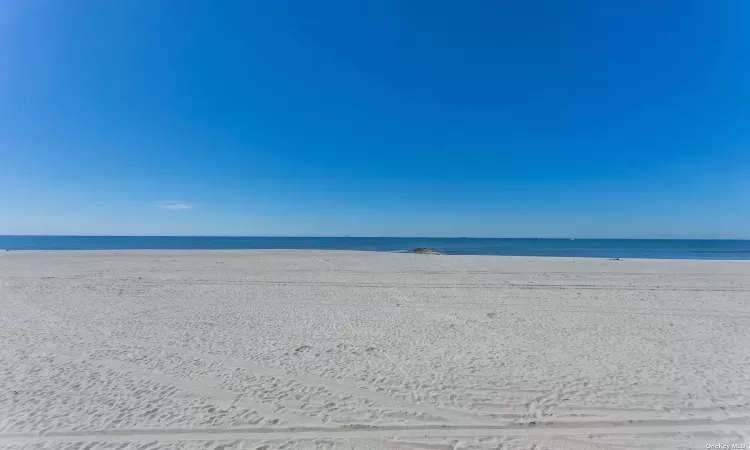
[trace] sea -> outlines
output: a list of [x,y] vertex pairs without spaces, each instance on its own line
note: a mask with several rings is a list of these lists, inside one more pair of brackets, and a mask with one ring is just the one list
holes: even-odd
[[241,237],[179,236],[40,236],[0,235],[0,250],[114,250],[147,249],[193,250],[206,249],[301,249],[375,251],[384,252],[407,252],[416,247],[428,247],[450,255],[500,255],[523,256],[620,258],[750,260],[750,240],[690,240],[668,239],[583,239],[439,238],[395,237]]

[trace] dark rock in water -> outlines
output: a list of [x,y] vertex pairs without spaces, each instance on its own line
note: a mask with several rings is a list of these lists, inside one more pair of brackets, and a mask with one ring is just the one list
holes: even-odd
[[440,255],[443,254],[434,249],[430,248],[424,248],[420,247],[412,250],[412,253],[423,254]]

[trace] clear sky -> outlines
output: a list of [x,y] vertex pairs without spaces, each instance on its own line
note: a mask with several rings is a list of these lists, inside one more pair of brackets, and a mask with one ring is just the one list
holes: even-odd
[[745,0],[460,2],[385,0],[372,1],[4,0],[0,2],[0,234],[271,235],[750,238],[750,2]]

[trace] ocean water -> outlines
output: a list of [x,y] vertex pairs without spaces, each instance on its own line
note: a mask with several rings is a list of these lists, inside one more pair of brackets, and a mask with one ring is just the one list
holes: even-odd
[[430,247],[447,254],[464,255],[564,256],[573,257],[688,259],[750,260],[750,240],[651,240],[629,239],[513,239],[491,238],[402,238],[380,237],[178,237],[121,236],[0,236],[0,250],[113,250],[136,249],[299,249],[354,250],[396,252],[408,251],[416,247]]

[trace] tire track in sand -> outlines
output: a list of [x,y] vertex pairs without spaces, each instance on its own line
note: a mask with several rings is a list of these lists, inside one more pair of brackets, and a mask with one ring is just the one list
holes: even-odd
[[739,430],[750,430],[750,416],[718,422],[703,420],[655,420],[632,424],[612,422],[586,423],[584,427],[577,423],[555,424],[551,423],[539,423],[532,426],[513,425],[509,426],[463,425],[358,427],[272,428],[205,428],[183,429],[147,428],[70,432],[50,432],[44,435],[30,433],[0,434],[0,443],[4,445],[20,445],[41,443],[132,442],[157,440],[161,442],[234,440],[243,439],[251,440],[344,438],[353,439],[397,439],[404,438],[486,436],[564,436],[596,434],[600,436],[609,435],[673,434],[703,432],[735,432]]

